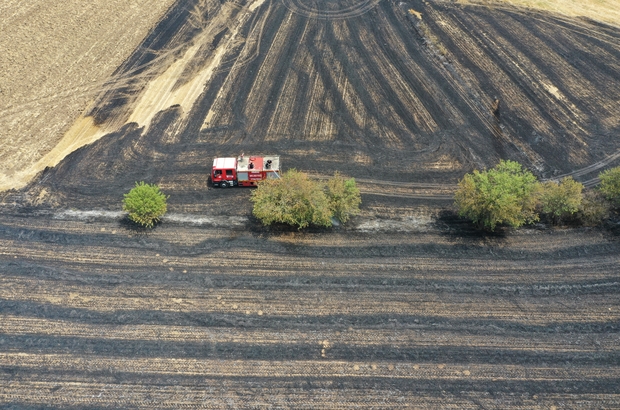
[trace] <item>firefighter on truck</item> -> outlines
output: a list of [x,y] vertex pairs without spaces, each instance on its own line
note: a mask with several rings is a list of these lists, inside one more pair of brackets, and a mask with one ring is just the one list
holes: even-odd
[[280,168],[279,156],[252,156],[246,157],[243,153],[238,157],[228,157],[214,158],[211,174],[211,181],[213,186],[223,188],[235,186],[256,186],[259,181],[271,178],[279,178]]

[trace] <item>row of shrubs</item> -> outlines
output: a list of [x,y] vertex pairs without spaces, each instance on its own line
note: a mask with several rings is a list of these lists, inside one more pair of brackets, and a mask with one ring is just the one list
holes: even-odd
[[466,217],[483,229],[492,231],[499,225],[507,225],[513,227],[519,227],[525,224],[539,221],[541,216],[553,224],[573,222],[589,225],[601,224],[609,215],[610,209],[620,206],[620,167],[610,169],[599,174],[600,183],[596,190],[584,190],[584,185],[567,176],[559,181],[550,180],[541,182],[529,171],[524,169],[521,164],[513,161],[501,161],[498,165],[491,169],[467,174],[459,182],[459,187],[455,195],[455,204],[461,217]]
[[[541,216],[551,223],[577,222],[587,225],[597,225],[608,217],[610,209],[620,206],[620,166],[599,174],[600,184],[596,190],[585,190],[582,184],[569,177],[541,182],[530,172],[514,161],[501,161],[493,169],[466,174],[459,182],[459,187],[455,194],[455,202],[459,215],[469,219],[483,229],[493,231],[499,224],[515,227],[539,221]],[[301,229],[310,225],[329,227],[335,222],[346,223],[351,216],[358,214],[361,201],[360,192],[353,178],[347,179],[337,173],[325,182],[312,179],[305,173],[292,169],[283,174],[280,178],[263,181],[252,193],[253,215],[265,225],[280,223],[294,226]],[[139,182],[125,197],[123,207],[133,221],[147,228],[153,227],[167,211],[167,198],[157,186]]]
[[[310,179],[307,174],[293,169],[286,172],[278,179],[271,179],[261,182],[256,190],[252,191],[253,214],[265,225],[279,223],[291,225],[301,229],[311,225],[329,227],[336,222],[345,223],[354,215],[358,214],[362,196],[353,178],[345,179],[341,174],[337,173],[325,182]],[[123,207],[132,221],[147,228],[152,228],[167,211],[167,196],[163,194],[158,186],[139,182],[124,198]]]

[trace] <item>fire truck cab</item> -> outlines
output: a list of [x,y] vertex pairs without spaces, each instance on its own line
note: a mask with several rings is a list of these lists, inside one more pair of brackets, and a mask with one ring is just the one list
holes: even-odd
[[267,179],[280,177],[280,171],[279,156],[264,156],[266,157],[252,156],[246,157],[243,153],[238,157],[214,158],[211,176],[212,186],[224,188],[235,186],[256,186],[258,182]]

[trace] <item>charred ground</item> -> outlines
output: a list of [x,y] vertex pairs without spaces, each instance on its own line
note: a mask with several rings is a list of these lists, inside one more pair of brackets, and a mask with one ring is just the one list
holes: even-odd
[[[4,193],[0,227],[0,382],[0,400],[8,406],[104,407],[358,407],[485,408],[620,407],[618,241],[614,231],[598,229],[528,229],[483,237],[441,209],[449,208],[452,188],[461,174],[504,158],[522,162],[542,178],[570,174],[589,184],[601,168],[618,164],[620,122],[620,33],[617,28],[522,9],[421,2],[286,2],[243,3],[180,2],[117,72],[86,117],[105,135],[40,174],[26,189]],[[357,178],[364,193],[362,214],[347,227],[307,232],[261,229],[251,218],[247,190],[213,190],[206,186],[211,157],[241,153],[279,153],[285,166],[323,175],[339,171]],[[151,233],[136,231],[121,220],[120,200],[138,179],[156,183],[170,196],[170,216]],[[495,97],[502,101],[499,118],[490,111]]]
[[617,408],[619,315],[618,241],[596,229],[546,230],[528,229],[492,237],[477,236],[445,217],[427,225],[406,228],[406,216],[398,226],[407,230],[367,228],[359,221],[346,231],[296,233],[252,230],[250,223],[222,216],[208,221],[168,221],[147,234],[138,234],[116,219],[101,215],[39,212],[36,217],[4,214],[0,230],[2,249],[0,298],[2,402],[13,406],[80,407],[257,407],[261,406],[307,408],[346,407],[435,407],[483,408],[575,406]]

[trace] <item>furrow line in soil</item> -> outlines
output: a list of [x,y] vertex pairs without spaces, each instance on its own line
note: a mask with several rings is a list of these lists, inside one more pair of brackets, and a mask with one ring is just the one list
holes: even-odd
[[[615,366],[589,367],[520,366],[516,365],[459,365],[425,364],[378,362],[373,369],[370,361],[357,362],[321,360],[277,361],[253,360],[240,361],[152,358],[109,358],[87,355],[77,356],[69,354],[45,354],[41,355],[25,353],[0,353],[0,360],[7,366],[15,366],[26,369],[36,369],[97,372],[112,369],[118,372],[163,374],[214,377],[246,377],[250,376],[263,377],[364,377],[366,372],[375,372],[374,377],[402,378],[411,380],[422,379],[447,379],[463,377],[463,370],[471,369],[469,375],[479,380],[517,380],[521,379],[536,380],[553,380],[620,379],[620,367]],[[364,374],[355,368],[355,364],[362,370]]]
[[30,336],[43,339],[56,338],[114,342],[119,341],[130,341],[145,342],[149,341],[174,342],[181,345],[198,343],[206,345],[221,344],[234,344],[251,346],[288,345],[314,349],[317,356],[322,348],[331,353],[336,349],[384,348],[388,343],[391,349],[403,349],[420,350],[446,347],[454,350],[469,351],[470,357],[478,348],[486,353],[490,349],[499,349],[544,355],[548,354],[573,352],[578,354],[599,353],[620,353],[617,335],[611,334],[583,333],[579,335],[549,333],[521,335],[517,333],[493,332],[493,328],[479,335],[447,330],[435,330],[427,325],[420,324],[412,329],[390,329],[391,322],[386,323],[387,329],[367,329],[358,327],[348,330],[329,330],[267,329],[190,326],[174,326],[135,324],[130,325],[85,323],[78,320],[59,320],[13,315],[1,315],[0,331],[4,337],[5,351],[8,347],[7,338],[19,336]]

